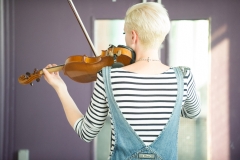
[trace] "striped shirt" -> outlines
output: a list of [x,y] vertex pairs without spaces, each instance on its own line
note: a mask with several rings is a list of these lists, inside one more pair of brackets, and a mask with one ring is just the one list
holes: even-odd
[[[160,74],[153,75],[139,74],[127,71],[121,68],[115,68],[111,70],[111,81],[114,97],[123,115],[139,137],[141,138],[146,145],[150,145],[162,131],[169,119],[172,113],[176,101],[177,93],[177,81],[175,73],[172,68]],[[88,142],[94,139],[103,126],[109,111],[103,80],[102,73],[98,72],[97,79],[89,107],[84,117],[76,121],[74,128],[80,138]],[[184,78],[184,88],[181,115],[182,117],[191,118],[197,117],[200,113],[200,109],[199,100],[196,94],[195,84],[192,73],[188,70]],[[114,129],[112,124],[112,141],[111,152],[113,151],[115,142]],[[109,113],[111,119],[111,112],[110,114]]]

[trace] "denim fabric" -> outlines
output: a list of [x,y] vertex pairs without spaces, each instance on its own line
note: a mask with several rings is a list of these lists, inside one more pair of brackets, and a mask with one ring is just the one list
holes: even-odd
[[176,103],[173,110],[171,117],[159,136],[154,140],[152,144],[148,146],[144,144],[144,143],[132,128],[123,116],[114,98],[111,86],[111,78],[110,73],[111,67],[106,67],[102,69],[105,88],[106,93],[109,107],[111,115],[115,133],[115,146],[112,154],[110,158],[112,160],[142,160],[140,159],[147,160],[178,160],[177,148],[178,134],[179,121],[182,103],[183,91],[183,74],[179,67],[173,68],[175,72],[177,79],[177,83],[178,87]]

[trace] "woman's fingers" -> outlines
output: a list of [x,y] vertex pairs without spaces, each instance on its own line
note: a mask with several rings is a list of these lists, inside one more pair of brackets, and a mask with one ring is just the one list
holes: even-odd
[[[49,64],[44,68],[48,69],[46,68],[50,68],[56,66],[58,65],[56,64]],[[48,72],[51,74],[59,75],[59,72],[57,71],[55,72]]]
[[43,70],[44,76],[44,78],[47,82],[48,80],[51,75],[45,67]]
[[50,73],[47,69],[47,68],[51,68],[53,65],[52,64],[48,64],[43,70],[45,80],[47,80],[47,81],[51,78],[52,74],[53,74],[55,73]]
[[45,68],[49,68],[52,67],[52,64],[48,64]]
[[[58,71],[53,73],[56,75],[59,75],[59,72]],[[52,64],[53,67],[58,65],[56,64]]]
[[54,69],[50,69],[52,70],[50,73],[49,70],[46,68],[50,68],[58,65],[54,64],[50,64],[46,66],[43,70],[44,75],[44,79],[55,89],[61,87],[66,87],[66,85],[59,75],[59,72],[58,71],[54,72],[52,72],[53,70]]

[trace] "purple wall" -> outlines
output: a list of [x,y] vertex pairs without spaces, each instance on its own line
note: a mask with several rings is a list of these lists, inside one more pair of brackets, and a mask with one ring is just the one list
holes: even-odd
[[[14,8],[14,28],[12,32],[15,38],[15,53],[10,53],[14,62],[11,66],[15,66],[14,74],[10,78],[15,78],[14,89],[14,99],[11,99],[11,94],[7,95],[9,103],[6,102],[7,106],[13,108],[11,114],[14,121],[14,126],[9,123],[15,132],[10,134],[12,138],[11,143],[6,146],[10,148],[8,154],[10,158],[12,154],[16,160],[16,152],[20,149],[30,149],[30,160],[55,159],[93,159],[93,143],[86,143],[80,140],[71,128],[66,119],[63,110],[56,94],[52,88],[50,88],[43,78],[39,83],[35,82],[33,88],[29,85],[25,86],[19,85],[17,81],[18,76],[27,72],[32,72],[35,67],[39,69],[46,66],[49,63],[63,64],[68,56],[79,54],[81,55],[85,54],[89,56],[93,55],[73,14],[66,0],[39,1],[35,0],[30,1],[26,0],[15,0]],[[163,0],[162,2],[168,10],[171,19],[206,19],[211,17],[211,34],[218,30],[220,26],[227,24],[227,32],[216,40],[212,42],[212,48],[222,39],[227,37],[230,41],[229,52],[229,73],[232,77],[229,77],[229,91],[225,96],[229,96],[230,124],[230,140],[229,144],[230,158],[233,160],[240,158],[239,152],[240,148],[240,130],[239,123],[240,119],[238,115],[240,111],[238,107],[240,103],[239,94],[240,96],[239,80],[240,56],[239,52],[240,48],[238,44],[240,41],[238,34],[240,23],[238,16],[240,15],[240,2],[236,0],[229,1],[225,0],[200,0],[196,1],[186,0]],[[131,1],[125,0],[114,2],[108,0],[91,0],[79,1],[75,0],[74,3],[90,36],[93,40],[93,19],[106,18],[110,19],[119,18],[123,18],[126,10],[129,6],[142,1],[138,0]],[[63,78],[67,84],[70,93],[82,112],[85,113],[92,93],[92,84],[79,84],[62,75]],[[212,155],[211,159],[218,160],[218,154],[214,148],[221,145],[221,141],[214,141],[213,145],[211,149]],[[14,107],[10,105],[14,103]],[[214,137],[213,132],[211,136]]]
[[[81,55],[85,54],[89,56],[93,55],[89,46],[67,1],[67,0],[36,1],[21,0],[15,2],[15,45],[16,71],[15,76],[17,77],[27,71],[32,73],[35,67],[40,69],[50,63],[63,64],[68,56],[80,54]],[[16,115],[15,120],[15,140],[14,151],[21,149],[30,149],[30,159],[36,160],[51,159],[82,159],[87,160],[93,159],[93,143],[87,143],[80,140],[68,123],[65,116],[60,102],[54,90],[42,78],[39,83],[35,82],[32,88],[30,85],[25,86],[19,85],[16,80],[16,104],[15,111]],[[90,36],[93,37],[93,18],[124,18],[125,11],[129,6],[139,1],[133,1],[126,3],[127,1],[112,2],[108,0],[102,1],[91,0],[85,1],[79,1],[75,0],[74,3]],[[62,76],[68,86],[69,91],[79,108],[84,113],[86,112],[91,96],[93,86],[92,83],[86,84],[81,84],[74,82],[62,74]]]
[[[83,36],[72,12],[66,1],[32,1],[22,0],[20,1],[15,1],[15,16],[16,70],[16,77],[23,74],[27,71],[32,73],[35,67],[40,69],[51,63],[61,64],[65,63],[66,57],[77,54],[85,54],[90,55],[91,53]],[[74,132],[66,120],[61,104],[54,90],[42,78],[39,83],[35,82],[33,88],[29,85],[25,86],[20,85],[16,81],[16,93],[15,142],[14,151],[25,148],[30,150],[30,159],[36,160],[49,159],[91,159],[92,155],[92,143],[86,143],[80,140]],[[85,113],[91,94],[92,87],[91,84],[79,84],[68,79],[68,77],[62,76],[68,85],[69,91],[83,113]]]

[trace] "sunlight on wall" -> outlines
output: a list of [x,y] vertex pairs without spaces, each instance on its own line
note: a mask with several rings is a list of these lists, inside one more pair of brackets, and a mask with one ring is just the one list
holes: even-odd
[[[212,75],[211,80],[211,101],[210,99],[211,108],[209,108],[209,112],[211,113],[210,118],[210,126],[209,126],[211,137],[211,145],[210,147],[212,154],[210,158],[212,160],[229,160],[230,158],[229,147],[230,143],[229,138],[229,47],[230,43],[229,39],[225,38],[215,45],[212,49],[211,59],[212,63],[212,67],[211,71]],[[218,34],[218,37],[225,32],[227,28],[226,26],[222,26],[214,35]]]
[[222,25],[224,26],[221,26],[218,30],[213,33],[211,38],[212,42],[216,41],[217,39],[221,38],[221,36],[225,34],[227,30],[227,25]]

